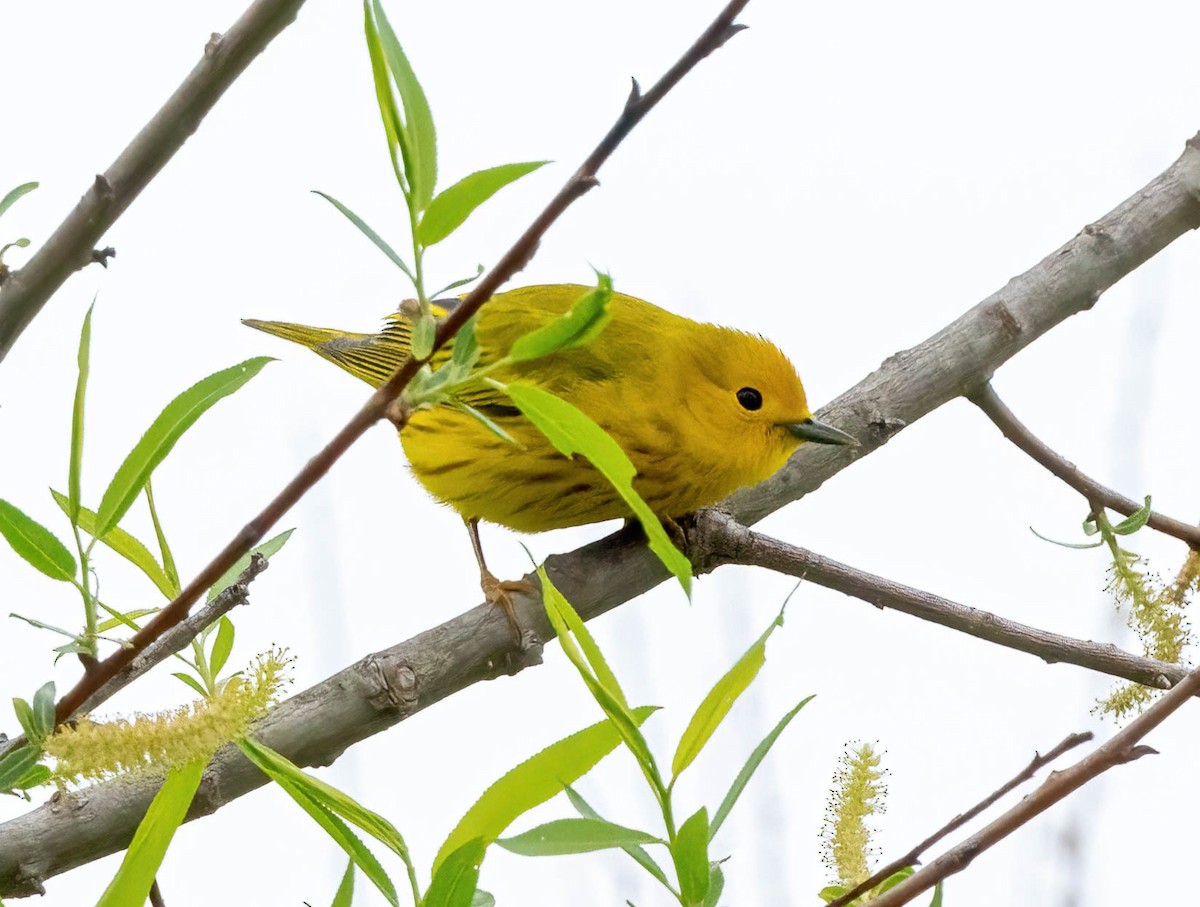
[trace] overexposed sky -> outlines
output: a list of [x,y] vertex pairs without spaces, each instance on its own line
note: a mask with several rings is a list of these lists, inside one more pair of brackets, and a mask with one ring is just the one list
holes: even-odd
[[[517,283],[590,280],[593,266],[610,271],[616,287],[688,316],[762,331],[794,358],[815,405],[841,393],[894,352],[920,341],[1116,205],[1172,162],[1200,125],[1194,38],[1200,14],[1184,3],[806,4],[754,0],[741,20],[751,26],[693,73],[615,154],[596,189],[566,214]],[[311,0],[104,239],[119,251],[108,272],[92,267],[65,285],[0,366],[0,495],[62,532],[65,526],[45,488],[64,486],[78,324],[96,294],[83,498],[94,506],[117,465],[167,399],[202,376],[255,354],[280,357],[244,390],[206,415],[156,475],[155,489],[183,574],[195,572],[358,407],[365,388],[310,354],[240,326],[247,316],[370,330],[407,292],[398,272],[310,188],[334,194],[403,248],[405,215],[388,167],[355,2]],[[970,805],[1073,730],[1114,731],[1088,714],[1110,681],[1004,650],[810,586],[797,592],[759,682],[679,787],[684,804],[715,806],[752,746],[798,698],[819,694],[782,738],[715,845],[728,862],[725,904],[812,904],[827,879],[816,845],[828,783],[844,741],[879,740],[892,775],[878,846],[890,858]],[[1026,528],[1074,541],[1086,504],[1014,450],[970,404],[956,400],[762,526],[768,532],[868,570],[1046,629],[1132,646],[1104,595],[1103,555],[1050,547]],[[484,165],[543,158],[558,161],[506,191],[428,258],[435,286],[494,261],[612,122],[635,75],[648,86],[716,14],[719,3],[448,2],[386,6],[430,99],[438,128],[442,186]],[[298,530],[238,615],[237,663],[278,642],[296,655],[296,690],[477,603],[475,564],[457,516],[433,503],[407,473],[393,431],[376,427],[284,521]],[[1197,243],[1190,235],[1001,369],[994,386],[1025,422],[1091,474],[1186,520],[1200,511],[1193,474]],[[4,86],[0,190],[34,178],[43,185],[0,219],[0,238],[44,238],[189,71],[209,37],[239,16],[243,1],[47,5],[0,0],[0,85]],[[1112,905],[1174,899],[1200,797],[1190,779],[1200,745],[1200,720],[1188,707],[1146,741],[1162,753],[1121,769],[990,852],[946,886],[948,905]],[[541,669],[472,688],[357,747],[323,775],[396,822],[426,870],[443,836],[491,779],[598,715],[556,646]],[[793,583],[759,571],[730,568],[699,581],[692,606],[669,584],[593,623],[633,699],[666,707],[647,726],[652,744],[668,755],[703,692],[768,624]],[[279,790],[264,789],[179,832],[160,877],[170,907],[219,902],[271,905],[328,904],[345,861]],[[480,882],[504,905],[666,904],[623,855],[534,860],[491,851]],[[55,638],[13,620],[0,624],[0,700],[76,679],[75,664],[50,665]],[[71,626],[79,621],[77,597],[0,550],[1,609]],[[631,758],[617,754],[580,788],[612,820],[649,826],[653,809]],[[521,540],[540,558],[600,537],[610,526],[525,537],[486,527],[487,556],[502,577],[525,572]],[[94,901],[118,865],[114,856],[48,882],[47,907]],[[105,709],[124,714],[180,703],[185,689],[168,677],[141,681]],[[112,560],[99,563],[106,599],[133,608],[155,603],[149,585]],[[1180,564],[1182,544],[1139,535],[1131,545],[1166,575]],[[570,815],[557,800],[524,822]],[[356,905],[384,903],[362,882]],[[128,528],[152,535],[139,511]]]

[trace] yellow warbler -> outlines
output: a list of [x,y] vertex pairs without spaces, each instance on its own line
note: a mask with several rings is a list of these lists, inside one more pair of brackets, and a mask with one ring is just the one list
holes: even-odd
[[[609,305],[612,320],[590,344],[504,367],[490,375],[501,383],[519,381],[534,384],[578,406],[617,441],[637,469],[634,487],[658,515],[669,519],[717,502],[740,487],[761,481],[779,469],[802,441],[855,445],[853,437],[813,419],[794,365],[772,344],[760,336],[690,320],[631,296],[613,293]],[[446,404],[413,413],[400,437],[414,475],[431,493],[470,521],[482,519],[528,533],[630,516],[629,509],[607,481],[584,457],[566,458],[497,390],[479,385],[464,392],[463,399],[505,430],[517,443],[507,442],[467,413]],[[249,319],[245,324],[303,345],[373,386],[379,386],[408,355],[411,322],[405,315],[394,315],[379,334],[366,334]],[[481,369],[503,357],[515,340],[566,312],[589,288],[575,285],[542,285],[499,293],[480,310],[477,328]]]

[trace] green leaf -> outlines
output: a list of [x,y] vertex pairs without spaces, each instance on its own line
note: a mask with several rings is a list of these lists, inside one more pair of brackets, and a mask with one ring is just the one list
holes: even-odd
[[[1102,540],[1091,543],[1069,543],[1056,540],[1043,535],[1031,526],[1028,528],[1039,539],[1064,548],[1080,550],[1086,550],[1101,547],[1104,543]],[[1096,530],[1094,529],[1089,534],[1094,534]]]
[[478,888],[473,895],[470,903],[470,907],[495,907],[495,898],[489,893]]
[[139,495],[154,470],[170,452],[180,438],[202,414],[218,401],[242,387],[270,361],[270,357],[257,357],[208,376],[179,395],[166,406],[120,466],[104,494],[98,509],[97,530],[102,537],[119,522]]
[[40,739],[50,736],[56,727],[56,689],[54,681],[49,681],[39,688],[34,695],[32,706],[33,719]]
[[156,608],[144,608],[126,612],[118,612],[108,619],[100,623],[97,630],[102,633],[120,626],[125,626],[136,631],[140,629],[135,622],[139,618],[155,613],[162,609]]
[[22,197],[40,186],[37,181],[24,183],[18,186],[7,193],[0,201],[0,216],[18,200]]
[[411,354],[415,359],[422,360],[428,359],[432,353],[437,327],[437,323],[432,313],[424,312],[417,317],[413,326],[411,340]]
[[934,893],[929,907],[942,907],[943,893],[943,881],[938,881],[935,886]]
[[53,774],[47,766],[43,765],[35,765],[13,785],[14,789],[23,791],[44,785],[52,778]]
[[672,774],[677,777],[693,762],[728,713],[733,704],[754,680],[765,662],[765,651],[767,642],[775,629],[783,624],[782,610],[768,628],[734,665],[712,688],[697,708],[681,738],[672,762]]
[[438,194],[430,203],[417,228],[417,238],[424,246],[431,246],[446,238],[455,230],[482,204],[504,187],[547,164],[549,160],[500,165],[472,173]]
[[[508,772],[489,787],[456,825],[440,848],[433,864],[435,872],[448,856],[468,842],[478,838],[488,844],[495,840],[516,818],[559,793],[565,784],[570,784],[585,774],[620,744],[621,736],[611,722],[605,719],[552,744]],[[632,709],[634,720],[640,725],[654,712],[652,707]]]
[[466,375],[476,364],[480,355],[480,350],[477,339],[475,328],[477,316],[471,316],[456,333],[453,338],[451,363],[458,369],[461,375]]
[[616,677],[582,619],[550,579],[543,566],[538,566],[537,572],[543,592],[544,607],[560,641],[568,634],[578,643],[579,648],[599,683],[624,707],[628,707],[627,699]]
[[268,560],[272,557],[286,544],[294,530],[293,528],[284,531],[245,554],[220,577],[209,590],[207,594],[207,601],[212,601],[224,590],[235,583],[243,572],[249,567],[253,555],[257,554]]
[[599,273],[597,287],[584,294],[567,312],[539,328],[519,338],[513,343],[508,355],[515,363],[539,358],[558,351],[585,345],[595,338],[606,326],[610,317],[608,305],[612,292],[612,284],[610,275]]
[[[339,814],[391,847],[392,843],[374,832],[387,829],[398,839],[399,835],[387,820],[365,809],[341,792],[303,772],[286,758],[260,743],[249,738],[238,740],[238,746],[246,757],[285,791],[314,819],[376,886],[394,907],[398,907],[398,897],[394,885],[375,857],[341,819]],[[407,857],[407,848],[402,851]]]
[[354,874],[355,864],[351,859],[348,864],[330,907],[351,907],[353,899],[354,885]]
[[725,880],[722,868],[720,862],[713,861],[710,865],[710,874],[709,889],[704,901],[704,907],[717,907],[720,896],[723,892]]
[[407,201],[409,195],[408,183],[403,170],[400,152],[400,118],[379,36],[371,10],[370,0],[363,0],[364,28],[371,66],[374,87],[388,145],[389,155],[397,181]]
[[1144,506],[1111,528],[1116,535],[1130,535],[1145,526],[1151,515],[1151,496],[1147,495],[1144,499]]
[[156,538],[161,555],[164,573],[174,589],[179,590],[180,586],[179,578],[174,559],[160,521],[152,487],[152,480],[148,477],[144,487],[144,491]]
[[144,904],[152,884],[175,832],[183,820],[199,785],[207,760],[198,760],[174,769],[167,775],[162,787],[154,798],[136,831],[117,873],[97,903],[97,907],[126,907]]
[[513,402],[564,456],[582,453],[608,480],[637,517],[647,536],[650,548],[678,580],[689,596],[692,576],[690,562],[671,542],[658,518],[631,485],[637,471],[629,458],[616,442],[589,417],[572,404],[534,385],[514,383],[501,386]]
[[470,907],[474,899],[480,867],[487,844],[482,838],[475,838],[465,843],[447,856],[434,870],[430,886],[422,902],[422,907]]
[[16,788],[17,784],[38,762],[42,754],[41,748],[32,744],[27,744],[19,749],[7,753],[0,761],[0,791],[7,791]]
[[78,374],[73,406],[68,479],[68,500],[67,515],[73,525],[78,525],[81,491],[81,470],[83,443],[85,396],[89,371],[91,324],[95,301],[86,313],[82,326],[77,356]]
[[569,818],[550,821],[513,837],[497,839],[496,844],[514,853],[527,856],[550,856],[583,853],[598,850],[654,843],[666,843],[654,835],[593,818]]
[[451,405],[474,418],[507,443],[517,446],[518,442],[504,429],[489,417],[477,409],[459,400],[451,400]]
[[11,242],[7,243],[0,247],[0,261],[2,261],[4,254],[11,248],[27,248],[30,244],[30,240],[23,237]]
[[413,213],[425,210],[432,199],[437,177],[436,136],[431,111],[425,95],[378,0],[372,0],[379,42],[389,72],[398,92],[403,109],[403,120],[397,122],[400,145],[410,192]]
[[284,756],[264,745],[249,738],[242,738],[238,746],[264,773],[278,782],[286,781],[322,807],[338,815],[385,845],[408,864],[409,851],[401,835],[392,823],[382,816],[368,809],[340,790],[304,772]]
[[[78,512],[76,523],[82,529],[141,570],[154,584],[166,598],[171,599],[177,596],[180,590],[177,584],[172,584],[161,566],[145,545],[129,533],[119,527],[114,527],[102,536],[97,536],[97,516],[93,511],[81,506]],[[68,497],[51,488],[52,496],[61,509],[69,516],[69,502]]]
[[766,737],[758,744],[737,776],[715,814],[709,832],[714,836],[727,817],[756,770],[780,735],[800,710],[812,700],[813,696],[809,696],[801,701],[785,715]]
[[210,658],[210,670],[213,677],[218,674],[227,662],[234,643],[235,629],[232,621],[226,616],[222,616],[219,621],[217,633]]
[[173,672],[172,675],[190,687],[203,698],[207,698],[208,692],[198,680],[190,675],[182,672]]
[[914,874],[915,868],[911,866],[907,866],[900,869],[885,879],[876,886],[873,893],[873,897],[877,897],[900,883]]
[[412,272],[398,253],[375,231],[369,226],[356,214],[338,200],[327,194],[318,190],[311,191],[325,199],[346,217],[353,224],[404,273],[412,280],[416,281]]
[[475,275],[456,280],[444,286],[429,297],[436,302],[443,294],[451,290],[457,289],[473,282],[483,275],[485,269],[482,264],[479,264]]
[[[630,845],[621,845],[621,848],[669,890],[673,890],[664,871],[645,849],[635,843]],[[580,814],[588,818],[603,819],[570,785],[564,785],[564,790],[571,803]]]
[[32,742],[40,744],[42,736],[31,707],[27,701],[19,697],[14,697],[12,701],[16,716],[26,737]]
[[[549,579],[543,568],[539,568],[538,574],[542,585],[544,607],[565,654],[575,667],[597,703],[609,718],[636,759],[643,773],[657,794],[661,788],[661,782],[652,752],[624,701],[618,686],[615,693],[593,673],[594,669],[577,645],[567,622],[569,615],[575,615],[574,622],[583,625],[574,610]],[[615,685],[616,681],[600,658],[600,663],[607,674],[606,680]]]
[[824,888],[818,892],[818,896],[827,903],[843,896],[850,890],[846,887],[838,885],[831,885]]
[[72,582],[76,574],[76,563],[73,556],[62,542],[47,529],[7,501],[0,499],[0,533],[19,556],[36,569],[51,578],[61,581]]
[[701,808],[684,822],[680,827],[671,849],[679,881],[683,904],[703,904],[709,890],[710,880],[710,865],[708,857],[709,826],[707,808]]

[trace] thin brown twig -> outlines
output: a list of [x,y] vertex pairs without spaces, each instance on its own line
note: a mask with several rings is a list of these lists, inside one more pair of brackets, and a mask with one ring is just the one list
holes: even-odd
[[165,903],[158,880],[155,878],[152,883],[149,893],[149,900],[152,907],[166,907]]
[[[1026,454],[1084,497],[1094,512],[1106,507],[1127,517],[1142,509],[1143,504],[1124,496],[1092,479],[1034,435],[1012,412],[999,397],[990,382],[968,398],[1000,429],[1005,437]],[[1147,521],[1149,527],[1180,540],[1195,550],[1200,550],[1200,526],[1186,523],[1152,510]]]
[[0,287],[0,362],[18,338],[49,299],[73,273],[94,261],[103,265],[116,253],[111,248],[95,249],[100,239],[192,134],[227,89],[278,34],[292,22],[305,0],[255,0],[224,35],[213,34],[204,48],[200,61],[158,111],[103,174],[97,176],[75,207],[23,267],[10,273]]
[[1187,666],[1136,656],[1113,645],[1078,639],[1037,628],[863,571],[811,551],[753,531],[718,510],[698,514],[695,542],[690,547],[698,561],[697,570],[703,572],[728,563],[762,567],[821,585],[884,608],[890,608],[1008,648],[1032,654],[1049,663],[1068,663],[1158,689],[1169,689],[1189,674]]
[[853,888],[845,894],[829,902],[825,907],[844,907],[902,869],[917,865],[922,854],[941,840],[989,808],[1002,797],[1034,776],[1041,768],[1054,762],[1059,756],[1092,739],[1094,735],[1090,732],[1072,733],[1044,755],[1036,753],[1030,764],[1017,775],[967,811],[958,815],[944,826],[911,849],[908,853],[886,865],[866,880]]
[[872,907],[900,907],[953,874],[962,871],[980,854],[1058,802],[1107,770],[1157,751],[1138,742],[1192,697],[1200,692],[1200,668],[1187,675],[1183,680],[1125,728],[1089,755],[1064,770],[1052,772],[1041,786],[987,826],[872,902]]
[[[124,669],[155,640],[186,617],[193,602],[260,539],[309,490],[371,425],[385,416],[394,401],[425,362],[409,358],[375,393],[337,434],[213,560],[171,602],[129,640],[128,645],[115,651],[78,681],[56,706],[56,721],[60,723],[73,715],[93,693]],[[593,151],[515,243],[439,326],[431,353],[447,343],[457,330],[480,309],[496,290],[528,262],[545,232],[574,201],[596,185],[596,173],[624,138],[686,73],[741,29],[733,21],[749,0],[731,0],[705,32],[644,96],[634,89],[616,122]]]

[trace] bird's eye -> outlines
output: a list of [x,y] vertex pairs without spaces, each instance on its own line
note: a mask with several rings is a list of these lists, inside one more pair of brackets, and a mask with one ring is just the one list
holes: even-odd
[[750,387],[744,387],[737,391],[737,399],[743,408],[750,411],[757,411],[762,407],[763,401],[762,395],[757,389]]

